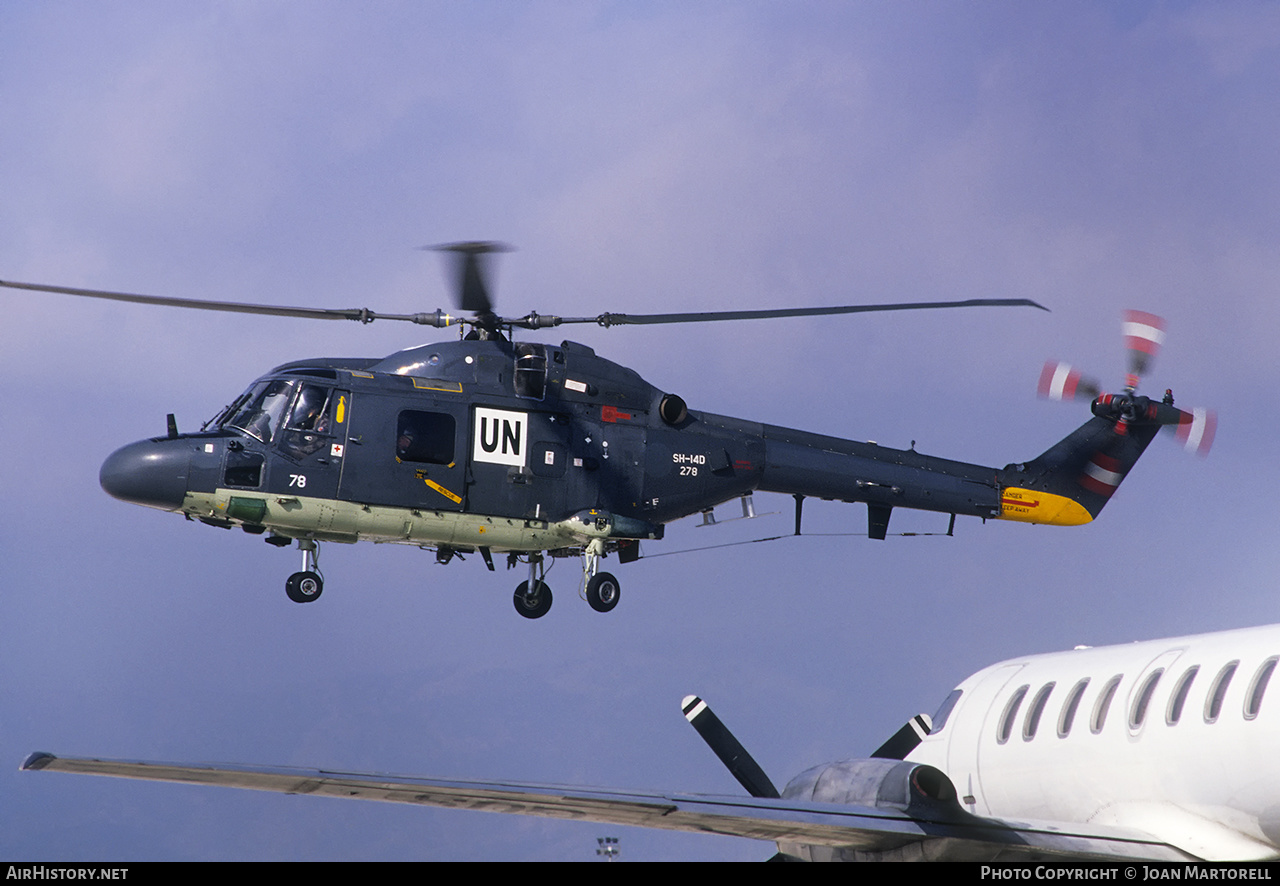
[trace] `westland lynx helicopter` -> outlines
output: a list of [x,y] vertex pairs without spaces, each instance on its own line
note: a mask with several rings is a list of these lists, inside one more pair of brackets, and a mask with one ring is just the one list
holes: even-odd
[[1094,417],[1036,459],[998,469],[691,410],[683,400],[574,341],[554,345],[512,341],[514,329],[543,329],[569,324],[659,324],[976,306],[1040,306],[1028,300],[987,300],[678,314],[502,317],[494,312],[481,263],[502,245],[471,241],[438,247],[455,261],[461,319],[442,312],[390,316],[365,309],[332,310],[202,301],[0,281],[6,287],[176,307],[321,319],[394,320],[467,330],[460,340],[413,347],[382,358],[304,360],[277,366],[194,433],[180,433],[171,414],[167,433],[114,451],[100,469],[102,488],[118,499],[177,513],[212,526],[265,535],[268,544],[299,547],[303,567],[286,580],[287,595],[298,603],[315,601],[324,589],[317,556],[320,542],[375,541],[433,548],[439,563],[476,552],[492,572],[495,553],[528,565],[528,578],[514,590],[514,608],[527,619],[544,616],[553,600],[544,578],[546,557],[582,557],[585,597],[593,609],[607,613],[619,603],[619,581],[599,565],[611,553],[624,564],[639,559],[639,540],[663,538],[664,524],[740,497],[748,515],[754,490],[794,495],[796,535],[805,497],[867,503],[869,537],[884,540],[894,507],[958,515],[1056,525],[1079,525],[1094,519],[1161,427],[1174,427],[1191,443],[1205,449],[1212,437],[1210,418],[1135,394],[1138,378],[1164,336],[1159,318],[1133,313],[1125,322],[1133,360],[1124,392],[1106,395],[1065,364],[1046,367],[1043,392],[1055,397],[1089,396]]

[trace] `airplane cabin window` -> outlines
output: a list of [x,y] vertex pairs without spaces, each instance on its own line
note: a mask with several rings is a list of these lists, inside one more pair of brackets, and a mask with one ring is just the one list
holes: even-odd
[[1166,723],[1172,726],[1179,722],[1192,684],[1199,671],[1199,666],[1195,665],[1188,669],[1179,680],[1172,694],[1166,715]]
[[1057,733],[1060,738],[1065,738],[1069,734],[1082,697],[1090,681],[1090,678],[1083,678],[1071,690],[1066,699],[1059,719]]
[[1041,717],[1046,706],[1050,695],[1057,683],[1049,682],[1039,689],[1032,701],[1023,727],[1023,739],[1029,741],[1035,737]]
[[999,745],[1007,742],[1011,734],[1014,721],[1021,703],[1029,689],[1029,685],[1024,684],[1015,691],[1007,704],[999,723],[997,738]]
[[1253,679],[1250,689],[1247,695],[1247,701],[1244,713],[1245,719],[1251,720],[1257,717],[1269,681],[1275,669],[1280,656],[1273,656],[1264,662]]
[[929,734],[936,735],[943,729],[946,724],[947,720],[961,697],[963,693],[961,689],[954,689],[946,698],[932,718],[932,723]]
[[1129,728],[1135,730],[1143,726],[1149,705],[1159,681],[1163,674],[1163,668],[1158,668],[1149,674],[1141,685],[1130,710],[1129,719]]
[[1104,687],[1094,707],[1090,725],[1091,731],[1095,734],[1100,733],[1104,726],[1110,705],[1117,689],[1124,675],[1114,675]]
[[1225,665],[1215,678],[1207,698],[1204,714],[1205,723],[1214,723],[1219,717],[1229,684],[1239,664],[1238,659]]

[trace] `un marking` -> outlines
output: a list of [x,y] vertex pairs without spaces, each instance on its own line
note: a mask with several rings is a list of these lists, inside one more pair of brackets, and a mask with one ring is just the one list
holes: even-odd
[[476,461],[524,467],[527,462],[528,417],[527,413],[476,407],[474,416],[472,460]]

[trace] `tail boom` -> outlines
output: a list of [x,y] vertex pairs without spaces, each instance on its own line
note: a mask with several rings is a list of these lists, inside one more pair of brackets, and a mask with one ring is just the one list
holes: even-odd
[[1009,466],[1000,472],[1001,510],[998,519],[1053,525],[1083,525],[1095,519],[1159,430],[1159,424],[1131,425],[1118,432],[1116,423],[1108,418],[1095,417],[1033,461]]

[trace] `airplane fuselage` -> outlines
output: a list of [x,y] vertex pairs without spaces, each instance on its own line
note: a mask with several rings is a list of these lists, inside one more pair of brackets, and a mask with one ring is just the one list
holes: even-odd
[[954,707],[906,759],[935,766],[950,775],[964,809],[984,817],[1111,825],[1146,832],[1198,858],[1232,860],[1274,858],[1280,851],[1280,770],[1275,750],[1280,743],[1280,700],[1272,697],[1280,688],[1269,687],[1280,653],[1280,625],[1024,657],[993,665],[964,680],[953,693]]

